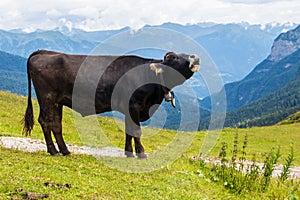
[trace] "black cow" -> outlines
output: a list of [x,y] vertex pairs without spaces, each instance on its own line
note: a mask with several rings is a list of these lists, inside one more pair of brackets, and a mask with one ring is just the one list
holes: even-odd
[[[27,62],[28,86],[28,103],[24,119],[24,127],[23,131],[26,135],[30,134],[34,124],[31,96],[31,80],[32,80],[40,107],[40,112],[38,120],[42,128],[46,142],[48,152],[52,155],[58,155],[59,153],[52,142],[51,131],[54,135],[60,151],[64,156],[70,154],[62,135],[62,110],[64,105],[75,110],[83,116],[115,110],[122,112],[125,116],[125,130],[126,134],[125,155],[128,157],[133,157],[132,138],[134,138],[136,155],[140,158],[147,158],[140,140],[141,134],[140,122],[148,120],[164,99],[173,102],[173,94],[170,90],[174,87],[181,84],[192,76],[194,72],[198,71],[200,61],[198,55],[177,54],[171,51],[165,55],[163,60],[148,59],[136,56],[98,56],[72,55],[50,51],[40,50],[31,54]],[[72,101],[74,97],[72,98],[75,83],[83,85],[79,93],[80,106],[74,107]],[[84,79],[80,78],[82,71],[96,77],[98,72],[102,75],[97,80],[90,80],[89,75]],[[86,92],[91,85],[96,82],[95,87],[94,96],[88,96]],[[95,109],[87,109],[91,101]],[[117,95],[112,94],[115,91],[119,91]],[[122,84],[117,83],[122,79]],[[140,84],[146,81],[144,85]],[[118,84],[118,88],[114,87]]]

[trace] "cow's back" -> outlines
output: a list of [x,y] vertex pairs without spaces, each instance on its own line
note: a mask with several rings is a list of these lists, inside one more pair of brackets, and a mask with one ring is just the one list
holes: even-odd
[[[75,94],[79,99],[81,108],[75,109],[84,115],[94,114],[89,112],[83,113],[89,109],[90,102],[95,100],[96,112],[99,113],[109,111],[111,110],[111,97],[115,86],[121,77],[129,71],[138,66],[153,62],[155,60],[132,56],[97,56],[75,55],[66,54],[50,51],[41,50],[33,53],[28,60],[28,71],[31,75],[37,96],[40,101],[45,101],[49,96],[54,97],[56,102],[74,109],[72,101],[75,87]],[[138,74],[138,79],[143,79],[143,76],[147,76],[147,74]],[[125,86],[125,90],[130,88],[130,84]],[[134,76],[130,82],[134,82],[135,77]]]

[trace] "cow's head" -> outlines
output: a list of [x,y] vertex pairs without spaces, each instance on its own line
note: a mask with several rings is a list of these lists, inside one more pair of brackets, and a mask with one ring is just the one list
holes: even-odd
[[183,76],[187,79],[191,77],[195,71],[196,73],[200,68],[200,59],[197,55],[177,54],[173,52],[169,52],[164,56],[164,60],[160,63],[152,63],[150,66],[151,70],[155,72],[157,74],[162,73],[166,73],[171,70],[167,70],[169,69],[173,69],[180,73]]

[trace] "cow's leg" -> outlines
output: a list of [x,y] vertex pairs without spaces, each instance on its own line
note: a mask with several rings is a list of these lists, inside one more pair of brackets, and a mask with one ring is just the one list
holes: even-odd
[[52,113],[50,109],[47,109],[47,107],[40,105],[40,112],[38,120],[42,128],[44,134],[45,142],[46,140],[47,152],[50,153],[52,155],[59,155],[59,153],[54,145],[51,135],[52,123]]
[[134,138],[130,135],[126,133],[125,148],[125,155],[128,157],[134,157],[132,145],[132,138]]
[[131,152],[132,154],[132,137],[134,137],[136,154],[140,158],[147,158],[147,156],[144,152],[144,149],[140,141],[140,138],[142,133],[140,125],[138,121],[138,120],[133,121],[133,120],[130,116],[126,115],[125,118],[125,125],[126,137],[125,154],[128,156],[126,153],[127,152]]
[[62,105],[55,104],[53,108],[54,112],[53,113],[53,121],[52,130],[59,148],[61,154],[62,153],[64,155],[69,155],[70,153],[64,141],[62,134],[62,109],[63,109]]
[[135,147],[136,152],[138,157],[142,159],[148,158],[147,157],[147,156],[144,151],[144,148],[141,143],[140,138],[141,137],[134,137]]

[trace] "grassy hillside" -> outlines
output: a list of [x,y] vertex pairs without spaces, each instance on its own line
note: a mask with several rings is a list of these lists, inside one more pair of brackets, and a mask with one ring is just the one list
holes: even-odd
[[11,54],[1,51],[0,52],[0,59],[1,61],[0,66],[0,70],[2,70],[14,72],[23,72],[25,73],[27,71],[26,66],[27,59],[20,56],[15,55]]
[[[300,153],[300,124],[292,124],[290,125],[281,125],[262,127],[256,127],[245,129],[237,129],[227,128],[223,130],[215,147],[211,150],[211,155],[218,156],[218,152],[221,146],[221,142],[225,142],[231,145],[235,134],[238,133],[240,136],[240,143],[247,132],[248,136],[248,154],[250,159],[253,154],[257,152],[267,152],[273,147],[281,146],[283,155],[287,155],[290,143],[295,145],[295,151]],[[27,97],[15,95],[10,93],[0,91],[0,136],[9,136],[24,137],[22,134],[22,124],[21,124],[27,104]],[[154,151],[170,143],[177,133],[175,130],[158,130],[154,128],[143,127],[143,135],[142,142],[144,143],[145,149],[148,152]],[[124,147],[124,125],[121,121],[107,117],[98,117],[99,124],[103,133],[105,133],[113,145],[122,148]],[[74,120],[74,116],[80,117],[78,113],[74,113],[71,109],[64,108],[63,119],[63,132],[65,141],[69,144],[83,145],[87,140],[82,141],[81,137],[78,133]],[[206,131],[196,132],[192,145],[186,153],[189,156],[198,155],[204,138],[207,133]],[[31,138],[44,139],[41,128],[37,120],[39,112],[39,107],[37,101],[33,99],[33,104],[35,120],[35,125],[32,133]],[[300,154],[296,162],[300,167]],[[99,138],[92,138],[99,141]]]
[[[0,199],[23,198],[29,193],[48,194],[50,199],[180,199],[267,199],[281,199],[293,197],[300,198],[299,185],[297,181],[289,185],[279,185],[274,179],[270,188],[262,193],[255,193],[247,192],[240,194],[229,193],[222,183],[213,181],[208,178],[199,177],[205,169],[199,161],[193,161],[191,157],[199,154],[206,132],[197,132],[189,149],[185,152],[174,162],[168,165],[162,164],[160,169],[149,173],[127,173],[111,168],[93,156],[83,155],[73,155],[69,157],[53,157],[44,152],[28,153],[0,148],[1,155],[0,160],[1,169],[0,174]],[[283,163],[289,152],[289,147],[293,143],[295,155],[295,165],[300,165],[300,124],[243,129],[224,129],[215,147],[210,154],[218,157],[222,142],[227,142],[229,151],[232,149],[235,134],[239,134],[238,143],[241,148],[246,133],[248,136],[247,159],[251,159],[256,152],[258,160],[263,161],[266,153],[270,152],[271,148],[280,146],[282,156],[279,162]],[[26,108],[26,98],[0,91],[0,136],[13,136],[22,137],[22,127],[20,123]],[[148,153],[160,149],[174,139],[177,132],[168,130],[158,130],[145,127],[142,141]],[[105,117],[99,117],[99,124],[113,145],[123,148],[124,144],[124,134],[121,129],[124,123]],[[69,109],[64,109],[63,128],[65,140],[69,144],[83,145],[74,123],[73,112]],[[36,124],[31,137],[43,139],[43,135],[40,126]],[[133,165],[146,163],[148,160],[128,159],[124,158]],[[46,182],[58,184],[71,184],[71,188],[54,186],[44,186]],[[38,105],[34,99],[34,110],[36,120],[38,115]],[[239,148],[238,156],[242,156]]]
[[279,123],[279,125],[285,125],[289,124],[300,123],[300,111],[297,112],[291,115],[284,120]]
[[26,94],[25,90],[27,86],[27,82],[26,65],[27,60],[26,59],[19,56],[0,51],[0,76],[1,80],[0,85],[0,90],[10,91],[11,92],[19,94]]

